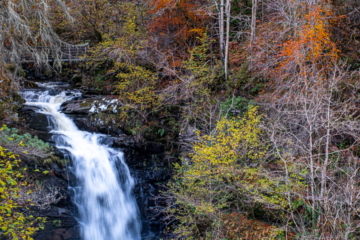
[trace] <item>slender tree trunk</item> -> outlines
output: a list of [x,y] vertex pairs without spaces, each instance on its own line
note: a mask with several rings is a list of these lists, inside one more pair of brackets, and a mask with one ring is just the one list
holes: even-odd
[[320,197],[323,198],[326,188],[326,182],[327,170],[327,166],[329,162],[329,150],[331,137],[330,128],[330,113],[332,90],[333,92],[332,85],[331,87],[330,94],[327,100],[328,102],[326,116],[327,114],[326,119],[327,122],[326,127],[326,137],[325,154],[325,158],[324,163],[322,167],[321,178],[321,193]]
[[253,67],[252,65],[253,51],[253,43],[255,39],[256,29],[256,20],[257,6],[258,0],[252,0],[252,14],[251,29],[250,46],[250,66],[251,72]]
[[228,79],[228,75],[229,55],[229,40],[230,28],[231,8],[231,0],[227,0],[226,3],[226,19],[227,17],[226,26],[226,36],[225,53],[224,65],[225,69],[225,77],[226,81]]
[[221,0],[220,2],[220,6],[219,23],[219,34],[220,46],[221,60],[224,65],[224,0]]

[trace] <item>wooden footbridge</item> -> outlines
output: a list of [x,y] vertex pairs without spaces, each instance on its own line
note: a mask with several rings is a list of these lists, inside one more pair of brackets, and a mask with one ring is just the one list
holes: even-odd
[[[35,49],[36,53],[40,56],[47,56],[48,63],[49,62],[53,62],[58,57],[59,61],[66,62],[87,61],[88,51],[89,47],[87,43],[83,45],[78,45],[72,46],[70,45],[66,46],[62,46],[58,55],[54,56],[53,52],[50,47],[36,47]],[[36,62],[35,59],[34,54],[25,54],[21,56],[21,62],[24,63],[31,63]]]

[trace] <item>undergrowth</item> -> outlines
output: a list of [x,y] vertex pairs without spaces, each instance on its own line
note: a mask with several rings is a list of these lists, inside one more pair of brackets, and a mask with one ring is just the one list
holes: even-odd
[[33,157],[44,158],[50,157],[52,154],[52,147],[48,144],[37,138],[37,136],[33,137],[28,133],[21,135],[18,130],[14,128],[10,128],[3,126],[0,130],[0,145],[7,149],[9,149],[15,154],[21,155],[26,154]]

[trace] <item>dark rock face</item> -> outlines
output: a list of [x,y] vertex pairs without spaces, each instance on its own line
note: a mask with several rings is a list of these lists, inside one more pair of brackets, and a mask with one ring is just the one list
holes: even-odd
[[51,116],[42,113],[36,112],[40,109],[39,108],[35,106],[23,106],[18,112],[19,119],[24,123],[31,134],[34,135],[38,136],[38,138],[46,142],[51,142],[51,136],[53,136],[49,133],[52,129],[51,124],[50,126],[51,121],[50,120]]
[[73,115],[68,115],[73,121],[78,128],[83,131],[94,132],[96,132],[95,131],[91,122],[88,115],[80,114],[71,114]]
[[49,116],[48,115],[36,112],[36,111],[40,110],[40,108],[35,106],[25,106],[20,109],[18,113],[20,119],[25,121],[27,125],[30,129],[35,129],[39,131],[41,131],[48,132],[48,126],[50,125]]
[[[164,152],[153,153],[155,149],[159,150],[162,146],[158,146],[154,143],[150,144],[149,143],[141,146],[133,146],[126,148],[122,148],[125,154],[127,163],[130,169],[132,175],[136,181],[134,192],[142,218],[143,229],[143,239],[153,240],[162,238],[163,231],[165,226],[161,220],[163,216],[157,207],[162,206],[158,199],[161,190],[164,190],[161,185],[165,185],[171,176],[168,163],[164,159]],[[151,151],[149,147],[145,149],[145,145],[153,145],[154,147]]]
[[113,137],[111,138],[112,142],[111,143],[111,147],[118,148],[130,148],[128,147],[134,148],[136,146],[136,142],[134,141],[133,137],[129,136],[123,134],[118,137]]
[[[68,192],[68,182],[62,179],[55,176],[48,175],[44,175],[41,180],[43,189],[50,189],[55,188],[59,189],[59,194],[61,194],[62,198],[60,201],[52,205],[45,209],[41,209],[37,207],[30,207],[30,213],[35,217],[42,217],[47,219],[43,230],[38,231],[33,238],[36,240],[52,240],[56,239],[63,240],[80,240],[80,226],[78,222],[75,218],[73,212],[74,207],[71,201],[70,196]],[[56,164],[52,164],[52,170],[55,172],[60,169]]]
[[44,210],[37,209],[33,209],[35,217],[46,217],[47,221],[45,224],[44,230],[40,230],[34,237],[35,240],[81,240],[80,233],[80,227],[76,219],[74,218],[72,213],[67,209],[54,206],[51,206],[50,209]]

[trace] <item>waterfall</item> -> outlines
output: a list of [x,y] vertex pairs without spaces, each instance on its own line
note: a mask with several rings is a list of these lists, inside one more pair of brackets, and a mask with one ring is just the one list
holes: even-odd
[[47,89],[42,91],[32,90],[25,90],[21,94],[25,99],[27,105],[38,106],[41,110],[38,111],[49,116],[50,126],[52,128],[53,138],[57,148],[65,150],[69,152],[73,165],[75,175],[77,179],[77,185],[74,189],[75,193],[74,202],[78,207],[79,213],[79,220],[82,226],[82,236],[84,240],[135,240],[140,239],[140,223],[138,210],[135,199],[132,194],[132,190],[134,186],[134,181],[124,160],[123,152],[112,149],[102,143],[103,138],[107,135],[95,134],[79,130],[71,119],[59,111],[61,104],[66,101],[82,95],[78,92],[74,91],[64,91],[58,90],[54,92],[54,88],[57,84],[51,83],[51,85],[42,85]]

